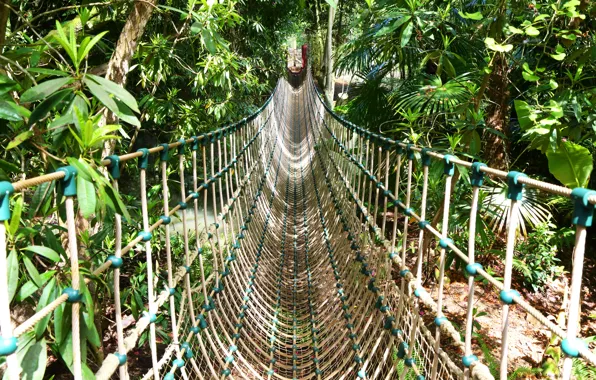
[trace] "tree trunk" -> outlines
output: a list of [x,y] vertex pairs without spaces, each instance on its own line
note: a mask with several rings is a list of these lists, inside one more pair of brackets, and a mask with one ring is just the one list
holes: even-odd
[[6,30],[8,19],[10,13],[10,9],[5,5],[9,5],[9,0],[0,0],[0,54],[2,54],[4,47],[6,39]]
[[[120,85],[125,86],[127,75],[130,69],[130,64],[139,42],[144,33],[146,24],[149,21],[156,6],[157,0],[148,0],[141,2],[135,2],[134,6],[130,13],[118,40],[116,47],[108,64],[106,78]],[[112,154],[115,146],[115,140],[105,141],[102,157]],[[113,124],[116,120],[116,115],[107,111],[104,117],[103,124]]]
[[[509,134],[508,121],[509,123],[509,100],[510,96],[508,74],[510,70],[508,64],[507,58],[504,53],[497,53],[493,59],[492,71],[489,75],[487,82],[484,81],[482,90],[486,91],[488,103],[485,120],[487,129],[484,133],[483,139],[485,143],[484,158],[487,164],[492,167],[498,169],[507,170],[509,165],[509,142],[507,138]],[[498,6],[498,13],[491,24],[489,30],[489,36],[493,38],[498,42],[501,42],[503,38],[503,28],[506,22],[507,1],[501,0]]]
[[325,66],[326,70],[325,81],[326,86],[325,91],[327,103],[331,106],[333,106],[334,90],[333,60],[332,54],[333,44],[333,27],[335,12],[335,8],[330,6],[329,11],[328,24],[327,29],[327,33],[325,57]]
[[338,0],[339,15],[337,33],[336,31],[335,42],[336,46],[340,47],[342,40],[342,36],[343,26],[342,28],[343,21],[345,2],[344,0]]
[[493,131],[500,133],[508,137],[509,131],[508,125],[509,119],[509,99],[510,95],[508,83],[508,75],[509,69],[506,57],[502,54],[498,54],[495,58],[491,73],[488,81],[487,94],[489,103],[486,112],[485,122],[487,127],[493,130],[486,130],[483,135],[485,144],[484,157],[488,165],[497,169],[507,170],[509,165],[509,144],[508,139],[496,134]]

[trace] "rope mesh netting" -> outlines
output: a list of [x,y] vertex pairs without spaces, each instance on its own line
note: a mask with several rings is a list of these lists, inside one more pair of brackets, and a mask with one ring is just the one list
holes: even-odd
[[[82,359],[79,348],[81,293],[92,277],[79,275],[74,206],[76,192],[68,192],[77,171],[69,167],[48,175],[2,186],[6,194],[51,181],[61,181],[64,189],[72,286],[16,328],[11,323],[6,287],[6,230],[0,226],[2,315],[3,355],[7,355],[8,373],[15,379],[19,377],[19,339],[67,302],[72,305],[72,370],[75,377],[128,378],[127,354],[136,346],[142,333],[148,329],[152,368],[143,378],[198,378],[339,379],[343,378],[408,379],[493,379],[489,370],[474,354],[471,343],[475,277],[480,275],[498,290],[504,303],[501,366],[507,374],[507,317],[510,305],[516,303],[562,339],[566,354],[564,371],[570,370],[571,356],[580,356],[594,365],[595,357],[576,337],[579,310],[570,308],[567,330],[553,323],[511,289],[511,259],[517,226],[510,222],[503,283],[493,277],[474,261],[474,239],[479,190],[484,174],[509,180],[512,216],[525,185],[580,200],[576,209],[593,209],[591,192],[580,193],[527,178],[518,172],[507,173],[376,135],[351,124],[332,113],[322,100],[307,69],[296,75],[290,73],[292,84],[282,78],[267,103],[251,117],[211,133],[103,160],[117,189],[121,164],[138,159],[143,228],[138,237],[123,247],[121,216],[115,216],[116,251],[91,274],[105,277],[112,268],[117,348],[94,372]],[[144,243],[148,284],[147,312],[130,328],[124,331],[120,295],[120,271],[125,253]],[[448,238],[451,182],[455,164],[471,169],[470,245],[465,253]],[[459,329],[442,313],[445,259],[449,250],[466,263],[469,280],[466,324]],[[429,165],[433,160],[444,162],[445,188],[441,232],[426,220]],[[163,216],[150,220],[146,187],[149,155],[160,155]],[[439,275],[434,288],[425,290],[422,279],[424,233],[436,238],[439,252]],[[577,239],[571,296],[580,290],[586,223],[577,222]],[[157,315],[164,315],[171,330],[171,343],[158,349],[155,323]],[[173,168],[179,172],[181,202],[172,208],[168,171]],[[176,216],[182,223],[183,251],[171,252],[172,221]],[[154,234],[163,237],[165,256],[159,262],[150,242]],[[413,174],[422,173],[421,199],[412,200]],[[185,176],[192,176],[192,191],[185,189]],[[157,267],[168,271],[163,279],[156,275]],[[405,263],[415,262],[411,272]],[[185,162],[190,157],[191,174]],[[8,206],[8,195],[1,199]],[[214,269],[208,274],[207,263]]]

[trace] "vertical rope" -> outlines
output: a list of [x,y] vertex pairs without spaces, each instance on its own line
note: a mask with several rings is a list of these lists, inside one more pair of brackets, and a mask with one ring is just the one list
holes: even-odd
[[[507,234],[506,256],[505,263],[503,287],[503,292],[509,292],[511,289],[512,275],[513,257],[518,225],[518,211],[519,205],[517,199],[511,199],[510,211],[508,220],[509,224]],[[501,346],[500,369],[500,380],[507,380],[508,366],[508,346],[509,308],[509,304],[503,302],[502,309],[502,325]]]
[[[441,235],[443,239],[447,239],[448,233],[448,228],[450,205],[451,187],[453,172],[446,173],[446,174],[443,210],[442,229]],[[437,303],[437,318],[440,318],[444,316],[442,309],[443,301],[444,280],[446,248],[442,245],[441,246],[439,261],[439,277]],[[437,374],[438,360],[441,347],[440,341],[441,337],[441,330],[438,324],[435,333],[435,344],[433,361],[431,373],[431,379],[435,379]],[[447,161],[445,165],[450,165]]]
[[0,207],[6,207],[7,213],[0,220],[0,326],[2,334],[2,343],[7,346],[14,344],[14,352],[6,357],[9,379],[18,379],[20,375],[20,367],[17,359],[16,350],[16,338],[13,337],[13,331],[10,314],[10,303],[8,289],[8,275],[7,250],[6,229],[4,220],[9,220],[9,194],[7,190],[6,194],[0,194]]
[[[113,276],[115,316],[117,337],[118,353],[121,355],[126,356],[126,350],[124,344],[124,337],[122,319],[122,314],[120,290],[120,271],[119,267],[115,267]],[[121,258],[122,242],[122,218],[120,214],[116,213],[115,216],[115,258]],[[119,366],[119,373],[120,379],[127,380],[128,376],[127,364],[125,363]],[[114,178],[111,184],[117,193],[119,190],[118,178]]]
[[168,175],[167,173],[169,148],[165,143],[160,162],[161,170],[163,204],[163,211],[164,213],[162,219],[165,225],[165,246],[166,254],[167,276],[167,283],[169,295],[170,317],[172,329],[173,344],[175,348],[178,359],[182,358],[181,357],[176,316],[175,293],[176,289],[174,288],[173,275],[174,269],[172,264],[171,249],[171,238],[170,223],[171,219],[169,216],[170,212],[169,205],[169,198]]
[[[473,321],[474,294],[475,280],[474,273],[470,272],[470,269],[477,268],[475,261],[475,251],[476,229],[479,195],[480,187],[482,184],[483,173],[479,170],[481,163],[475,163],[473,167],[471,179],[472,185],[472,198],[470,211],[468,245],[468,264],[466,269],[470,275],[468,281],[468,293],[465,338],[465,346],[464,359],[468,358],[472,359],[472,343]],[[464,371],[464,379],[470,378],[470,370],[469,366],[465,366]]]
[[[576,227],[576,234],[575,245],[573,255],[573,263],[568,315],[567,326],[567,335],[566,340],[570,342],[575,343],[578,330],[578,326],[580,321],[581,293],[581,287],[586,239],[587,232],[586,227],[578,224]],[[566,356],[563,363],[562,379],[567,380],[571,377],[573,358],[569,356]]]
[[[155,380],[159,380],[159,376],[156,341],[155,318],[156,309],[155,304],[155,297],[153,285],[154,278],[153,269],[153,264],[150,239],[151,237],[148,212],[148,208],[146,186],[146,163],[145,166],[140,168],[140,184],[143,226],[143,239],[145,243],[147,274],[148,298],[148,312],[150,320],[150,335],[149,340],[154,378]],[[144,158],[148,159],[148,152],[144,151]]]

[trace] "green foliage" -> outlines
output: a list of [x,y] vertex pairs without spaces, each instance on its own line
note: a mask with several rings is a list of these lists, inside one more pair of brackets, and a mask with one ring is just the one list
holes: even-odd
[[[464,135],[462,152],[491,162],[486,145],[496,138],[505,140],[506,151],[512,162],[521,163],[528,157],[535,161],[530,150],[537,149],[544,155],[541,160],[556,180],[569,187],[587,186],[592,168],[596,120],[593,114],[596,65],[593,33],[588,19],[595,9],[591,2],[541,0],[531,4],[490,1],[482,2],[446,2],[412,0],[395,2],[385,1],[372,2],[357,14],[351,27],[354,32],[348,42],[339,48],[336,70],[341,73],[353,73],[365,79],[371,71],[377,73],[374,81],[366,80],[351,86],[366,86],[366,91],[354,91],[344,111],[349,120],[383,131],[400,139],[407,138],[411,130],[424,136],[427,144],[441,147],[442,135]],[[500,74],[507,83],[501,94],[489,90]],[[368,124],[362,114],[363,104],[375,112]],[[492,128],[494,118],[502,118],[505,125],[502,129]],[[505,108],[503,116],[494,104],[513,103]],[[544,175],[540,164],[525,168]],[[507,68],[504,72],[497,71],[503,58]],[[507,99],[497,99],[504,94]]]
[[561,262],[557,257],[561,244],[561,239],[559,236],[558,231],[554,230],[555,226],[551,223],[543,223],[536,226],[535,230],[528,235],[527,239],[518,244],[516,248],[517,259],[521,262],[515,269],[521,273],[524,279],[525,284],[530,286],[535,292],[564,273],[563,266],[557,265]]

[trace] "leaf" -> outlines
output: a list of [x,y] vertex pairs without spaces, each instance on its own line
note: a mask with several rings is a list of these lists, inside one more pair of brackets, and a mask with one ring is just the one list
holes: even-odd
[[88,167],[84,161],[80,161],[80,160],[73,157],[67,157],[67,161],[69,165],[74,166],[77,170],[77,177],[81,177],[88,181],[93,181],[92,176],[91,172],[89,171],[94,169]]
[[201,25],[203,24],[197,21],[192,24],[190,28],[192,34],[197,34],[201,32],[203,26]]
[[29,207],[29,211],[28,218],[31,219],[36,216],[42,205],[48,198],[48,197],[52,192],[54,188],[54,181],[40,184],[36,189],[31,200]]
[[70,74],[66,72],[58,70],[42,68],[29,68],[26,70],[32,73],[37,73],[45,75],[50,75],[61,76],[65,77],[70,76]]
[[12,121],[21,121],[25,117],[29,117],[30,113],[27,109],[10,101],[0,100],[0,119]]
[[10,142],[6,148],[7,151],[16,147],[28,139],[33,135],[33,131],[29,130],[21,133]]
[[[51,302],[53,301],[57,292],[57,287],[54,287],[56,280],[54,276],[43,289],[41,296],[37,305],[36,311],[40,311],[42,309]],[[35,333],[37,339],[40,339],[44,334],[48,324],[51,317],[51,313],[50,313],[36,324]]]
[[22,302],[34,293],[39,289],[35,284],[33,281],[28,281],[20,287],[19,291],[16,296],[15,301],[18,302]]
[[519,123],[522,130],[527,130],[533,126],[533,122],[530,118],[531,111],[529,105],[524,101],[518,100],[514,100],[514,105]]
[[46,99],[35,108],[31,114],[28,123],[29,127],[30,126],[46,117],[51,110],[55,107],[68,95],[73,92],[69,89],[65,89],[55,93]]
[[140,113],[136,99],[126,90],[122,87],[115,83],[105,78],[90,74],[87,74],[87,77],[89,77],[99,84],[109,93],[113,95],[123,102],[127,107],[131,109],[137,113]]
[[10,235],[15,236],[20,224],[21,217],[23,206],[23,197],[21,196],[16,200],[12,215],[9,226],[8,231]]
[[204,44],[211,54],[215,54],[216,52],[216,47],[211,34],[209,30],[205,29],[201,30],[201,34]]
[[408,43],[410,39],[413,32],[414,27],[413,22],[409,22],[404,28],[402,33],[401,40],[401,47],[405,47]]
[[525,29],[525,31],[526,35],[531,36],[538,36],[540,33],[540,31],[536,28],[532,26],[530,26]]
[[18,257],[16,252],[13,248],[7,259],[8,277],[8,295],[9,301],[12,301],[17,289],[19,277],[19,266]]
[[79,207],[84,218],[89,218],[94,214],[96,206],[96,196],[95,187],[93,183],[85,179],[81,176],[77,176],[77,195]]
[[496,43],[496,42],[493,38],[487,37],[484,41],[488,49],[498,52],[508,52],[512,50],[513,49],[513,45],[509,44],[503,45]]
[[520,29],[510,25],[509,24],[508,29],[512,34],[523,34],[524,32],[524,31]]
[[566,56],[566,54],[564,53],[559,53],[555,54],[549,54],[552,58],[558,61],[562,61]]
[[38,85],[31,88],[23,93],[21,97],[21,101],[25,103],[41,100],[46,98],[57,91],[62,87],[72,82],[74,78],[68,77],[64,78],[59,78],[46,81]]
[[483,18],[482,14],[479,12],[471,13],[463,12],[459,12],[460,16],[465,19],[480,20],[484,19]]
[[20,172],[20,168],[12,163],[9,162],[2,159],[0,159],[0,169],[10,173],[18,173]]
[[22,361],[20,361],[22,370],[22,379],[27,380],[42,380],[46,371],[47,361],[47,347],[46,340],[42,338],[42,339],[32,344],[28,349]]
[[89,53],[93,46],[98,43],[101,38],[106,34],[108,33],[108,31],[104,31],[97,35],[92,39],[91,40],[88,36],[81,42],[80,46],[80,50],[78,53],[79,66]]
[[97,83],[86,76],[83,79],[83,81],[87,86],[93,95],[104,105],[111,111],[115,114],[118,113],[118,108],[113,98]]
[[583,187],[587,184],[593,167],[593,159],[592,155],[588,149],[572,142],[568,141],[563,141],[554,153],[550,147],[546,154],[548,161],[549,171],[564,185],[570,188]]
[[42,287],[42,280],[40,275],[33,263],[32,263],[30,258],[26,255],[24,255],[23,258],[23,262],[31,278],[38,287]]
[[522,72],[522,76],[526,81],[530,81],[532,82],[537,81],[541,78],[533,74],[529,73],[525,71]]
[[409,16],[403,16],[394,21],[391,25],[386,26],[382,27],[379,31],[376,32],[375,36],[380,36],[385,35],[391,33],[408,21],[411,20],[411,16],[407,15]]
[[130,108],[129,108],[122,102],[118,100],[115,100],[116,103],[118,107],[119,111],[117,115],[120,119],[121,120],[132,125],[140,128],[141,124],[137,117],[134,115]]
[[54,35],[54,37],[67,53],[73,62],[73,63],[77,64],[77,53],[73,50],[68,38],[66,36],[60,22],[56,19],[56,29],[58,36]]
[[33,245],[35,246],[31,246],[23,248],[24,250],[32,252],[42,256],[52,261],[53,262],[58,262],[60,259],[59,254],[55,251],[47,247],[41,246],[37,246]]

